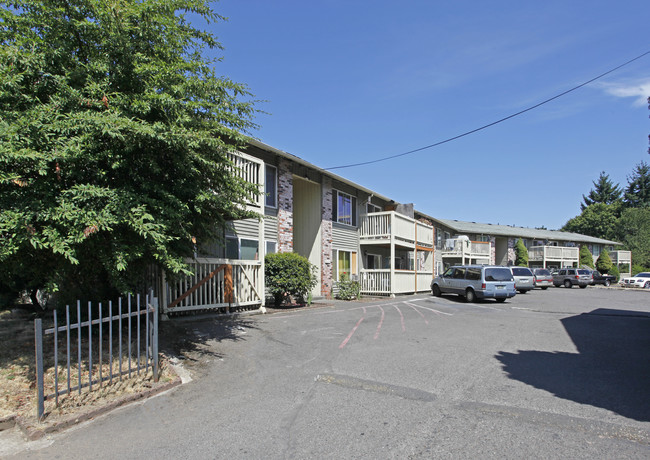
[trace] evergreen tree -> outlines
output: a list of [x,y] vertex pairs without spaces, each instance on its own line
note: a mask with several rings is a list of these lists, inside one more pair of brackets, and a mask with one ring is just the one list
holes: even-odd
[[593,269],[594,267],[593,256],[591,252],[587,246],[586,245],[582,245],[579,252],[580,266],[587,266]]
[[602,273],[609,273],[613,266],[613,263],[611,259],[607,250],[603,250],[598,258],[596,262],[596,269]]
[[214,73],[218,58],[205,58],[204,50],[222,48],[213,35],[188,23],[189,13],[210,23],[221,20],[205,0],[124,0],[107,2],[94,0],[0,0],[0,280],[12,289],[61,288],[82,291],[79,295],[96,295],[97,287],[105,284],[122,291],[131,290],[152,263],[172,274],[187,271],[183,259],[192,255],[195,243],[216,238],[227,220],[250,215],[243,208],[257,189],[236,176],[227,154],[246,141],[243,134],[252,129],[255,110],[246,87]]
[[515,265],[519,266],[523,266],[528,267],[529,257],[528,251],[521,239],[518,239],[515,245]]
[[628,184],[624,196],[624,201],[627,207],[637,208],[650,206],[650,166],[646,162],[642,162],[636,166],[632,174],[628,178]]
[[603,171],[602,171],[597,181],[592,182],[594,187],[587,196],[583,195],[583,202],[581,205],[581,210],[584,211],[586,207],[596,203],[612,204],[620,200],[622,192],[620,186],[612,182],[607,174]]

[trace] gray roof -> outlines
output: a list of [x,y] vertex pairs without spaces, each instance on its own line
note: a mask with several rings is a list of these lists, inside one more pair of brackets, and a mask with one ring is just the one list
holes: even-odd
[[554,230],[533,229],[529,228],[503,225],[499,225],[434,218],[431,218],[435,221],[452,229],[459,234],[480,234],[496,236],[519,237],[527,239],[534,239],[558,241],[567,241],[579,243],[613,245],[622,245],[617,242],[576,233]]

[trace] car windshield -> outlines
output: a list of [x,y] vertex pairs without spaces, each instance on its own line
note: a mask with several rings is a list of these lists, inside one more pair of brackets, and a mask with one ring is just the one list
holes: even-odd
[[530,270],[531,269],[520,267],[512,267],[512,271],[513,275],[518,276],[529,276],[532,274]]
[[485,268],[485,281],[513,281],[511,269],[498,267],[496,268]]
[[589,275],[592,273],[588,270],[585,269],[581,269],[577,271],[579,273],[577,274],[584,275]]

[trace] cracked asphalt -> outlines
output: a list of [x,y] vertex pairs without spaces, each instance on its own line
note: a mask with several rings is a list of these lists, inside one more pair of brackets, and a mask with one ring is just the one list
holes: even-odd
[[74,428],[38,441],[24,442],[18,433],[2,433],[0,455],[4,458],[141,458],[144,454],[161,458],[263,458],[267,459],[342,458],[650,458],[650,293],[591,287],[585,290],[557,288],[520,295],[502,304],[487,301],[470,305],[453,296],[420,295],[350,303],[332,302],[313,307],[231,319],[205,317],[164,324],[166,350],[174,353],[185,375],[184,384],[161,395],[125,407]]

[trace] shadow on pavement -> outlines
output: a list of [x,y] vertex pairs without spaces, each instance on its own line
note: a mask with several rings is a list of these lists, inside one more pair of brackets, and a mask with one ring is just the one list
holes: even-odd
[[534,351],[520,351],[516,353],[501,352],[496,355],[509,377],[540,389],[548,391],[561,398],[606,409],[626,417],[640,421],[650,421],[650,316],[642,313],[622,310],[599,309],[561,320],[564,327],[578,349],[578,353]]

